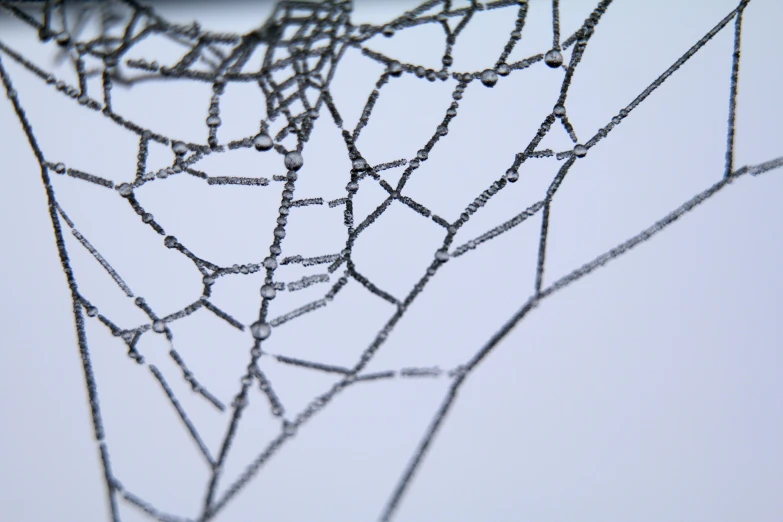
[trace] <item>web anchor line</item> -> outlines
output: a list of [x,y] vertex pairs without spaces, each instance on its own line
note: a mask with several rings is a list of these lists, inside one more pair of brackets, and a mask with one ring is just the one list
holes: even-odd
[[[408,466],[401,477],[381,515],[380,520],[385,521],[390,520],[437,433],[453,403],[461,386],[469,375],[491,352],[521,321],[545,299],[553,294],[624,254],[636,246],[646,241],[711,197],[743,174],[752,171],[753,167],[743,167],[727,178],[723,179],[688,201],[651,226],[625,242],[586,264],[533,295],[501,328],[464,367],[463,372],[451,385],[446,397],[415,452]],[[773,165],[777,168],[783,167],[783,156],[761,165]]]

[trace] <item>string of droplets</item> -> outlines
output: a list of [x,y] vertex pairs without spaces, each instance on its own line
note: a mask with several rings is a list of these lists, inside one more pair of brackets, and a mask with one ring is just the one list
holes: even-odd
[[[131,9],[126,18],[107,3],[98,4],[102,30],[97,37],[83,41],[67,27],[65,2],[47,2],[37,6],[38,18],[28,13],[29,5],[2,1],[0,7],[38,32],[41,41],[53,40],[72,61],[79,80],[78,87],[67,85],[0,41],[0,52],[87,109],[98,111],[140,138],[135,180],[116,185],[111,180],[45,159],[8,74],[0,61],[0,76],[41,167],[60,256],[71,290],[94,425],[103,460],[113,520],[118,518],[115,494],[159,520],[175,520],[125,489],[111,471],[81,312],[98,320],[127,344],[129,356],[139,364],[146,363],[135,347],[141,335],[150,330],[174,340],[169,325],[204,308],[242,331],[245,326],[210,302],[211,289],[221,277],[265,271],[258,320],[248,328],[254,339],[247,370],[231,405],[232,417],[218,456],[211,455],[159,370],[150,364],[150,369],[213,469],[200,521],[213,518],[308,419],[325,407],[338,392],[357,383],[395,377],[450,377],[450,390],[380,517],[390,520],[463,381],[506,334],[542,300],[651,237],[743,174],[758,174],[783,166],[783,157],[750,167],[733,168],[733,143],[742,13],[749,2],[743,1],[591,139],[581,144],[567,115],[565,102],[570,80],[610,0],[602,0],[577,31],[561,43],[558,0],[552,1],[553,45],[548,51],[511,64],[505,62],[523,33],[529,2],[501,0],[452,10],[450,0],[430,0],[386,24],[353,26],[350,22],[351,2],[280,2],[266,25],[245,35],[206,32],[197,23],[187,26],[168,23],[151,10],[131,0],[123,3]],[[550,204],[569,169],[733,18],[735,27],[726,169],[723,179],[632,238],[544,288],[543,284]],[[412,368],[367,374],[363,370],[410,305],[443,264],[516,227],[539,212],[543,215],[534,294],[470,360],[446,373],[438,368]],[[489,89],[514,71],[522,71],[542,61],[548,67],[565,71],[559,99],[523,152],[517,153],[507,171],[465,207],[464,212],[452,223],[401,192],[414,172],[425,162],[458,113],[460,99],[475,79]],[[268,178],[214,177],[193,167],[210,154],[251,147],[264,154],[273,150],[282,156],[288,174],[271,178],[284,184],[268,255],[261,262],[221,267],[192,253],[136,201],[135,192],[141,185],[185,173],[215,185],[270,186]],[[136,296],[120,275],[77,229],[55,198],[48,171],[117,191],[154,232],[164,237],[163,245],[188,257],[203,276],[204,292],[198,300],[171,315],[158,316],[141,296]],[[296,255],[280,259],[289,212],[298,207],[324,204],[323,197],[294,201],[295,183],[304,161],[304,146],[324,106],[341,132],[353,166],[345,197],[328,202],[329,208],[343,207],[348,240],[342,252],[305,259]],[[261,347],[275,327],[326,306],[351,279],[396,306],[396,310],[351,369],[264,352]],[[355,144],[386,84],[405,73],[431,81],[456,79],[453,101],[431,139],[411,158],[371,167]],[[401,204],[445,229],[445,238],[422,277],[404,299],[391,296],[359,272],[350,254],[355,241],[391,204]],[[213,89],[206,116],[206,145],[179,141],[151,132],[115,113],[110,100],[114,84],[183,79],[212,83]],[[496,194],[519,179],[519,169],[526,160],[553,157],[565,161],[543,198],[506,222],[450,251],[458,230]],[[150,323],[121,329],[79,292],[63,241],[60,218],[134,303],[150,317]],[[218,500],[213,496],[253,381],[268,398],[272,414],[281,419],[281,432]],[[518,5],[515,25],[495,67],[475,72],[450,72],[454,42],[476,13]],[[353,131],[348,131],[330,92],[330,84],[342,55],[348,47],[359,47],[365,56],[386,66]],[[257,362],[265,355],[290,365],[339,375],[343,378],[294,417],[286,417],[284,406]],[[446,34],[446,48],[439,71],[392,59],[365,46],[375,35],[390,36],[420,24],[439,24]],[[260,122],[258,134],[220,145],[220,101],[228,82],[257,82],[266,100],[268,119]],[[188,45],[188,52],[172,67],[142,60],[125,60],[125,68],[150,74],[128,79],[120,69],[121,58],[136,44],[154,34]],[[345,263],[343,274],[323,298],[268,321],[269,302],[282,290],[292,291],[324,282]],[[354,223],[353,199],[366,178],[376,181],[389,195],[361,224]],[[278,266],[293,263],[309,266],[328,264],[327,272],[285,284],[273,278]],[[146,169],[149,141],[170,145],[176,158],[172,166],[153,172]],[[558,120],[575,144],[570,151],[537,150],[539,143]],[[170,354],[193,389],[220,410],[227,408],[197,381],[172,344]],[[264,63],[258,71],[242,72],[256,47],[267,46]],[[87,79],[99,73],[102,80],[102,102],[89,97]],[[379,171],[405,166],[396,188],[380,178]],[[103,70],[88,71],[85,64],[87,55],[103,60]],[[281,114],[287,123],[273,137],[272,124]],[[289,150],[282,143],[291,134],[297,145]],[[227,55],[217,48],[218,43],[234,46]],[[574,46],[568,65],[561,51]],[[274,59],[275,49],[288,51],[288,57]],[[289,74],[282,82],[275,81],[272,73]],[[295,28],[289,40],[281,38],[287,28]],[[317,58],[317,66],[310,71],[307,59]],[[111,29],[120,27],[123,36],[110,36]],[[209,71],[195,69],[196,63],[207,63]],[[299,113],[291,111],[297,101],[304,107]],[[453,30],[448,21],[460,20]]]

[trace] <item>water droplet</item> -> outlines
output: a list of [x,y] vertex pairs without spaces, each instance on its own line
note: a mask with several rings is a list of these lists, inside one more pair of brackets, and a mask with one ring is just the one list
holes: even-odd
[[307,111],[307,113],[308,117],[313,120],[318,119],[319,115],[318,111],[314,108],[312,108]]
[[389,73],[394,76],[399,76],[402,74],[403,70],[401,63],[397,61],[394,61],[389,64]]
[[152,329],[157,333],[161,333],[165,332],[166,327],[164,321],[160,320],[156,320],[153,322]]
[[264,340],[268,338],[271,334],[271,329],[270,325],[264,322],[257,321],[250,326],[250,330],[253,337],[259,340]]
[[172,146],[172,150],[176,155],[181,156],[186,154],[188,150],[186,145],[183,142],[179,141],[175,141]]
[[280,245],[272,244],[269,249],[272,254],[275,255],[279,255],[281,252],[281,248],[278,246]]
[[276,292],[275,288],[271,285],[266,284],[261,287],[260,292],[261,296],[267,299],[272,299],[276,296]]
[[210,115],[206,120],[206,124],[211,127],[216,127],[220,125],[221,121],[219,117],[215,115]]
[[205,275],[202,280],[205,285],[210,285],[214,284],[215,280],[215,277],[210,275]]
[[444,125],[440,125],[439,127],[438,125],[437,131],[439,135],[444,136],[448,134],[448,128],[445,126]]
[[394,35],[395,33],[394,29],[392,27],[388,26],[384,28],[382,32],[385,37],[390,37]]
[[279,216],[276,221],[280,225],[286,225],[287,223],[287,218],[284,216]]
[[286,154],[284,160],[285,167],[290,170],[298,171],[302,167],[303,163],[303,158],[301,153],[297,151],[292,151],[287,153]]
[[580,158],[585,157],[587,153],[587,149],[584,145],[580,144],[579,144],[574,147],[573,152],[576,157]]
[[128,197],[129,196],[133,193],[133,189],[132,186],[126,183],[122,183],[117,189],[120,195],[124,197]]
[[451,117],[457,116],[456,115],[457,113],[456,108],[452,108],[454,107],[447,109],[447,115]]
[[445,67],[450,67],[453,63],[453,57],[449,55],[444,55],[442,59],[442,62]]
[[424,161],[428,159],[428,153],[426,150],[422,149],[417,152],[417,158],[422,161]]
[[92,306],[91,305],[88,309],[87,307],[86,314],[90,317],[94,317],[98,314],[98,310],[96,307]]
[[504,177],[507,181],[512,183],[517,181],[519,178],[519,174],[516,170],[512,169],[508,169],[506,172]]
[[495,70],[488,69],[483,71],[481,75],[480,79],[483,84],[488,87],[493,87],[497,83],[498,79],[498,74]]
[[521,37],[521,31],[516,29],[510,33],[511,38],[514,39],[520,39]]
[[418,168],[420,164],[420,162],[418,159],[414,159],[410,161],[409,164],[413,169]]
[[551,68],[557,68],[563,64],[563,57],[562,53],[558,50],[552,49],[545,54],[544,60],[547,66]]
[[435,255],[435,258],[439,261],[440,261],[444,262],[449,260],[450,256],[448,252],[444,250],[438,250]]
[[275,258],[273,257],[268,257],[264,259],[263,264],[265,268],[269,269],[273,269],[277,268],[278,264]]
[[613,122],[616,126],[617,125],[623,120],[618,116],[616,116],[612,118],[612,124]]
[[66,169],[65,165],[62,163],[57,163],[54,167],[54,171],[58,174],[64,174]]
[[553,111],[554,115],[559,117],[565,115],[566,110],[564,106],[559,104],[555,106]]
[[274,144],[272,138],[266,133],[262,132],[255,136],[253,143],[254,147],[259,151],[266,151],[271,149]]
[[507,76],[509,75],[511,71],[510,67],[506,63],[502,63],[496,67],[497,73],[501,76]]
[[283,431],[286,436],[293,436],[296,434],[297,428],[295,424],[288,421],[285,421],[283,427]]
[[357,182],[355,181],[350,181],[346,186],[346,190],[350,192],[355,192],[358,190],[359,186]]
[[282,193],[282,198],[289,201],[293,199],[293,194],[292,192],[288,190],[284,190]]
[[417,66],[414,70],[415,75],[419,78],[423,78],[424,77],[426,73],[426,69],[422,66]]
[[166,236],[164,240],[164,245],[168,248],[174,248],[177,244],[178,243],[176,237],[172,236]]
[[354,169],[359,170],[363,170],[367,168],[367,162],[363,158],[359,158],[354,160],[353,159],[352,165]]
[[65,32],[60,32],[56,37],[56,41],[58,45],[62,46],[66,46],[70,41],[70,36],[69,34]]
[[281,239],[285,237],[286,233],[284,228],[280,227],[276,227],[274,230],[274,236]]

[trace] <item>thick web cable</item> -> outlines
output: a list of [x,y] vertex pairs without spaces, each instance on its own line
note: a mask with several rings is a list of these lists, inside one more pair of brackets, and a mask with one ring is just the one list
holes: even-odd
[[[110,465],[112,431],[105,429],[86,324],[98,324],[124,343],[130,362],[146,368],[158,384],[161,401],[168,401],[211,471],[198,521],[214,520],[279,454],[295,443],[295,436],[344,392],[382,380],[421,378],[448,381],[446,394],[383,507],[378,505],[380,521],[393,519],[459,393],[476,368],[531,311],[546,303],[547,299],[653,237],[739,179],[763,174],[783,167],[783,155],[754,165],[736,165],[734,157],[743,14],[750,1],[741,1],[598,131],[580,127],[567,116],[571,82],[613,2],[601,0],[573,34],[561,33],[560,12],[567,7],[552,0],[552,47],[518,60],[509,59],[523,36],[532,2],[500,0],[457,7],[449,0],[430,0],[381,25],[353,25],[351,1],[280,1],[264,25],[246,34],[214,33],[195,23],[185,26],[170,22],[142,3],[129,0],[115,3],[82,4],[75,20],[66,2],[0,2],[0,10],[53,47],[60,60],[71,62],[78,82],[72,85],[48,72],[0,37],[0,75],[8,97],[38,163],[60,260],[71,295],[79,349],[95,434],[100,453],[111,520],[120,520],[118,503],[127,503],[156,520],[187,520],[179,515],[167,513],[125,487]],[[623,122],[711,40],[725,31],[733,32],[733,51],[728,79],[725,167],[712,183],[629,239],[551,282],[546,279],[549,228],[558,192],[576,166],[613,137]],[[414,303],[447,264],[456,263],[518,227],[532,226],[533,218],[541,219],[533,287],[506,316],[502,326],[465,361],[453,367],[407,367],[378,371],[366,370]],[[563,71],[557,100],[536,131],[510,158],[505,168],[454,217],[442,215],[427,201],[413,198],[406,189],[449,134],[451,124],[461,116],[461,103],[474,89],[493,89],[508,76],[524,75],[536,67]],[[115,204],[136,215],[138,226],[159,239],[160,247],[177,252],[201,275],[202,295],[177,311],[154,308],[88,238],[54,191],[57,176],[113,192]],[[276,194],[274,223],[261,225],[256,240],[268,242],[267,256],[227,266],[168,232],[173,227],[146,209],[141,189],[187,175],[208,186],[239,186],[246,190],[267,190]],[[85,111],[97,113],[138,140],[135,175],[120,181],[49,156],[36,138],[37,123],[26,116],[29,100],[6,65],[13,62]],[[294,326],[300,318],[319,313],[341,299],[347,285],[359,285],[393,310],[349,366],[285,355],[284,348],[269,349],[277,328]],[[373,123],[373,110],[387,87],[403,76],[423,82],[455,84],[450,102],[428,141],[412,156],[374,164],[362,154],[361,134]],[[423,227],[437,227],[443,237],[416,282],[405,294],[396,294],[366,275],[353,253],[358,238],[373,233],[373,227],[391,207],[415,214]],[[188,142],[148,129],[113,108],[113,92],[140,84],[185,81],[209,85],[213,91],[205,107],[190,108],[204,112],[203,142]],[[205,378],[190,369],[188,360],[176,347],[178,321],[210,314],[248,336],[247,361],[234,396],[223,397],[212,392]],[[297,186],[308,162],[308,147],[317,126],[337,126],[352,169],[339,198],[297,197]],[[163,336],[170,347],[168,355],[191,390],[224,417],[226,433],[217,449],[206,442],[163,371],[146,359],[138,343],[148,336]],[[556,160],[558,168],[542,195],[515,216],[469,238],[459,232],[500,194],[514,190],[530,163]],[[515,22],[505,45],[485,70],[453,71],[453,49],[471,21],[498,10]],[[102,310],[99,302],[82,292],[65,237],[70,235],[147,318],[139,324],[127,323]],[[308,257],[286,249],[289,219],[310,206],[342,214],[344,241],[339,250]],[[260,391],[280,432],[262,448],[239,476],[226,476],[223,469],[253,394]],[[345,55],[354,50],[383,69],[355,125],[344,120],[332,81]],[[441,26],[446,37],[440,70],[397,59],[373,48],[374,38],[394,36],[427,25]],[[263,367],[264,359],[333,376],[337,379],[299,411],[290,411]],[[253,134],[229,141],[222,140],[221,106],[234,84],[255,84],[266,114]],[[263,278],[254,320],[246,323],[224,310],[212,296],[222,283],[256,273]],[[203,166],[212,157],[243,149],[275,158],[286,174],[248,172],[216,176]],[[152,37],[165,38],[185,49],[177,60],[167,63],[127,57]],[[324,288],[316,298],[290,310],[275,306],[275,297],[314,288]],[[378,205],[365,216],[355,211],[357,195],[370,184],[384,193]],[[154,170],[148,163],[152,146],[169,146],[173,157],[170,165]],[[540,147],[551,131],[563,129],[573,143],[564,151]],[[277,274],[288,265],[306,269],[300,278],[285,281]],[[395,168],[402,172],[395,184],[382,174]],[[84,27],[93,22],[101,29],[85,38]]]

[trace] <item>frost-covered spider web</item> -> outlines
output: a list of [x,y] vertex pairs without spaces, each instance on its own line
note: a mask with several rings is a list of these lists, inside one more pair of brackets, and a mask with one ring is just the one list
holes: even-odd
[[[254,7],[265,14],[247,21],[248,31],[226,32],[210,29],[218,10],[191,24],[185,4],[162,2],[150,8],[134,2],[0,2],[5,17],[0,35],[0,72],[16,122],[2,122],[28,143],[39,166],[59,258],[68,283],[82,366],[110,519],[205,520],[348,520],[437,520],[439,505],[421,500],[404,511],[419,472],[461,391],[495,351],[517,350],[519,372],[526,363],[523,346],[506,342],[513,328],[580,282],[662,231],[674,231],[686,214],[755,177],[783,166],[782,150],[744,150],[753,161],[736,160],[741,131],[740,49],[745,17],[771,10],[769,1],[717,2],[694,22],[666,7],[628,9],[627,2],[461,2],[442,0],[419,5],[288,1]],[[605,74],[589,71],[622,56],[602,57],[634,40],[641,48],[668,43],[668,52]],[[658,117],[648,104],[680,76],[690,74],[675,90],[691,94],[688,104]],[[520,399],[506,390],[498,409],[476,406],[498,427]],[[634,142],[645,125],[660,125],[640,151],[621,139],[626,127]],[[779,500],[762,499],[751,505],[761,520],[783,510]],[[648,34],[617,36],[633,15],[647,18]],[[671,172],[655,171],[641,184],[633,174],[669,155]],[[604,512],[587,505],[566,519],[593,520]],[[759,367],[779,368],[780,352],[769,349]],[[774,174],[753,181],[769,184],[769,201],[778,201]],[[780,221],[770,217],[761,236],[779,235]],[[530,500],[530,483],[502,494]],[[593,189],[603,169],[625,172]],[[780,415],[773,413],[767,437],[781,432]],[[760,395],[780,399],[781,386],[769,384]],[[545,328],[555,332],[570,327],[557,316]],[[783,483],[780,472],[768,473],[768,489]],[[673,128],[694,125],[688,143]],[[564,516],[532,512],[525,514],[536,521]],[[476,520],[479,515],[456,512],[446,518]],[[590,235],[609,222],[618,224],[610,233]],[[719,68],[697,61],[710,51]],[[479,468],[458,473],[494,473],[486,462]],[[774,113],[779,104],[768,98],[761,109]],[[575,237],[557,237],[557,230],[571,226]],[[626,78],[635,91],[613,92]],[[715,356],[705,346],[694,362]],[[70,336],[47,349],[70,347]],[[589,352],[611,355],[585,340]],[[741,420],[755,434],[760,422]],[[504,380],[533,378],[510,372]],[[632,345],[641,331],[628,329]]]

